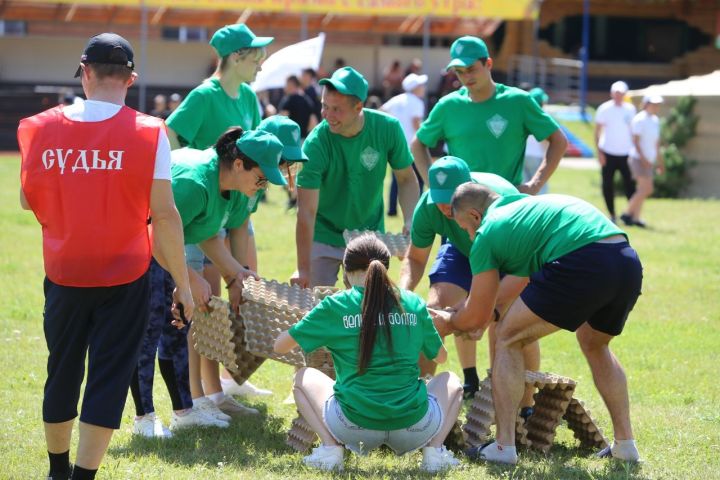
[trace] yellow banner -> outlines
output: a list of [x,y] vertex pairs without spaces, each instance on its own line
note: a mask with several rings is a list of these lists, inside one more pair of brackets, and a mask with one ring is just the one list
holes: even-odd
[[[189,9],[234,10],[240,11],[248,9],[259,12],[279,12],[348,15],[397,16],[469,17],[496,18],[510,20],[535,18],[536,13],[534,7],[534,0],[146,0],[145,5],[149,7],[164,7]],[[140,0],[57,0],[49,3],[63,3],[83,5],[105,5],[140,6]],[[41,0],[30,0],[37,1],[49,2]]]

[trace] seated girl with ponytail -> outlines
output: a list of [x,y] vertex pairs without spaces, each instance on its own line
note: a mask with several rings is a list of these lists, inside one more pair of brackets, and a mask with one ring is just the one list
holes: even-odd
[[298,345],[307,353],[325,346],[332,354],[337,378],[336,382],[318,370],[304,367],[296,373],[293,391],[298,410],[321,439],[322,444],[303,460],[306,465],[325,470],[343,470],[343,446],[356,453],[364,454],[384,444],[400,455],[422,448],[423,458],[422,469],[433,472],[460,464],[442,444],[456,421],[462,399],[462,385],[456,375],[446,372],[436,376],[427,385],[419,376],[418,359],[421,352],[428,358],[440,363],[446,361],[447,353],[429,315],[423,300],[412,292],[398,289],[388,277],[390,253],[385,244],[372,235],[363,235],[348,243],[343,260],[345,282],[348,289],[326,298],[289,330],[280,334],[275,343],[275,352],[286,353]]

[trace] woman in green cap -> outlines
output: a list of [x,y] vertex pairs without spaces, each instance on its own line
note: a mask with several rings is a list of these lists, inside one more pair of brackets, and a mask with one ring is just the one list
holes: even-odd
[[347,243],[343,261],[344,281],[348,289],[326,298],[296,324],[277,338],[274,348],[277,353],[287,353],[298,345],[307,353],[324,346],[332,353],[337,379],[335,383],[321,371],[311,368],[302,368],[296,373],[293,390],[298,410],[321,440],[322,444],[303,460],[306,465],[324,470],[343,470],[343,445],[350,450],[363,455],[384,444],[400,455],[422,448],[423,457],[422,470],[433,472],[457,466],[459,462],[442,444],[456,421],[462,400],[462,387],[456,375],[447,371],[437,375],[427,384],[419,376],[418,358],[421,353],[441,364],[448,356],[422,299],[413,293],[396,287],[388,276],[390,253],[386,245],[372,235],[363,235]]
[[[167,120],[168,136],[173,150],[185,146],[202,150],[212,146],[229,127],[240,127],[246,131],[256,129],[261,119],[257,97],[249,85],[255,78],[266,55],[265,47],[273,41],[273,37],[257,37],[244,23],[224,26],[214,34],[210,42],[218,57],[217,69],[212,76],[190,92],[180,105]],[[200,362],[207,391],[215,393],[221,392],[217,363],[203,358]],[[211,263],[207,262],[204,274],[214,294],[220,295],[220,276]],[[249,223],[249,266],[256,268],[256,253],[252,225]],[[266,390],[261,390],[245,382],[243,391],[235,393],[256,394],[271,394]],[[193,244],[186,248],[186,255],[196,256],[200,253]]]
[[[207,256],[220,273],[226,284],[232,308],[237,311],[241,298],[242,280],[248,276],[256,276],[254,272],[243,266],[247,264],[249,216],[257,209],[258,192],[270,183],[283,186],[287,183],[279,168],[283,145],[274,135],[263,131],[244,131],[236,126],[221,136],[214,148],[204,150],[180,149],[172,153],[172,183],[175,202],[182,219],[186,245],[198,245],[201,255],[187,255],[193,297],[202,305],[207,305],[212,291],[201,275],[203,268],[203,254]],[[203,388],[197,355],[190,351],[190,388],[194,405],[226,421],[230,418],[218,410],[230,413],[258,413],[224,394],[221,388]],[[223,237],[217,233],[226,227],[229,233],[230,250],[226,247]],[[219,386],[219,378],[215,368],[214,382]]]

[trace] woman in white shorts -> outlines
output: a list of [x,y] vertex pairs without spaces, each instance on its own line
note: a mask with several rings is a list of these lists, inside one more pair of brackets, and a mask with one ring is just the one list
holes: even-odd
[[337,378],[336,382],[318,370],[305,367],[296,373],[293,392],[298,409],[321,439],[322,444],[303,460],[306,465],[325,470],[343,470],[343,446],[359,455],[385,444],[399,455],[422,448],[423,456],[422,469],[433,472],[460,464],[442,444],[456,421],[462,399],[462,386],[457,376],[448,372],[436,376],[427,385],[419,376],[418,358],[421,352],[428,358],[442,364],[447,358],[447,353],[429,315],[424,301],[414,293],[395,287],[388,276],[390,254],[387,247],[374,236],[364,235],[348,243],[343,261],[345,282],[348,289],[326,298],[293,327],[279,336],[274,346],[277,353],[287,353],[298,345],[307,353],[324,346],[332,354]]

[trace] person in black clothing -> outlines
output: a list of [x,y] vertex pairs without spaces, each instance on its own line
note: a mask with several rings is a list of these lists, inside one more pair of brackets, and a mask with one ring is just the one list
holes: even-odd
[[296,76],[292,75],[286,79],[285,95],[280,101],[278,110],[281,115],[287,116],[300,126],[301,137],[305,138],[310,130],[311,130],[318,124],[318,118],[315,113],[315,108],[313,102],[303,92],[299,79]]
[[320,98],[321,88],[318,82],[317,73],[313,68],[307,68],[302,71],[300,79],[301,85],[307,98],[313,102],[314,108],[314,112],[318,119],[321,119],[321,103]]

